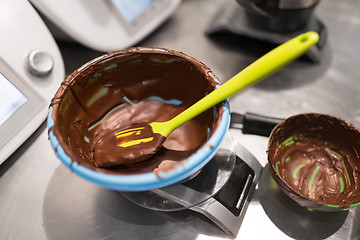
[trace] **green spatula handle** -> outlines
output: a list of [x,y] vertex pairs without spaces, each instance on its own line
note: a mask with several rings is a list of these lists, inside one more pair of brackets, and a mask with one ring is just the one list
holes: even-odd
[[167,123],[168,132],[162,132],[163,136],[168,136],[172,131],[186,122],[215,105],[221,102],[232,95],[254,83],[265,78],[302,55],[312,46],[317,43],[319,37],[317,33],[313,32],[307,32],[288,41],[264,55],[226,82],[220,87],[213,91],[190,107],[169,121]]

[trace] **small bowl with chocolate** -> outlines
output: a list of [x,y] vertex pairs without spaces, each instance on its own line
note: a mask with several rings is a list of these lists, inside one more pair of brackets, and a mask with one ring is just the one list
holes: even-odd
[[269,168],[273,177],[285,194],[302,206],[321,211],[338,211],[345,210],[360,205],[360,134],[359,130],[347,122],[339,118],[324,114],[312,113],[306,113],[293,116],[283,121],[276,126],[271,134],[268,146],[268,158]]
[[[52,146],[57,156],[66,167],[81,177],[106,188],[122,191],[144,191],[167,186],[179,182],[192,176],[205,166],[216,153],[227,132],[230,121],[230,114],[228,101],[224,101],[196,117],[183,125],[170,134],[159,151],[149,158],[136,162],[117,161],[114,156],[114,146],[105,146],[100,149],[94,149],[106,138],[115,138],[118,131],[135,122],[147,121],[152,122],[156,121],[160,122],[169,120],[221,85],[214,73],[205,65],[197,60],[181,52],[160,48],[137,47],[105,54],[88,62],[75,71],[66,78],[55,95],[49,107],[48,122],[49,138]],[[102,161],[104,157],[111,160],[106,162]]]

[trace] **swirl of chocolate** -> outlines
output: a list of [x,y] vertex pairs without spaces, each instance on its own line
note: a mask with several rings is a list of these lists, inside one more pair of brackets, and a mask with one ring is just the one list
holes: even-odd
[[360,133],[356,128],[342,120],[328,115],[318,114],[301,114],[289,118],[281,123],[274,129],[269,142],[268,159],[276,178],[286,184],[285,191],[293,191],[297,194],[318,204],[332,205],[342,207],[348,207],[360,202]]
[[[145,161],[137,163],[124,162],[116,156],[114,149],[116,147],[115,136],[119,130],[136,122],[160,122],[169,120],[216,88],[220,84],[209,68],[200,62],[182,53],[166,49],[138,48],[132,48],[126,50],[109,53],[99,57],[81,67],[72,73],[62,84],[52,101],[54,125],[51,130],[57,138],[66,153],[74,161],[89,168],[106,173],[117,174],[133,174],[156,171],[160,168],[164,171],[171,169],[199,149],[213,133],[220,122],[223,109],[220,104],[198,116],[177,129],[169,135],[159,152]],[[112,139],[106,139],[108,135]]]

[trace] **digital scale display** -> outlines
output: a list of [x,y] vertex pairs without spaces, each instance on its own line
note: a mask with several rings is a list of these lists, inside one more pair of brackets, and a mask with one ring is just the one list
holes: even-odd
[[155,1],[156,0],[135,0],[137,1],[131,0],[111,0],[113,4],[117,9],[119,12],[127,22],[131,22],[134,20],[149,8]]
[[253,182],[254,177],[255,173],[244,161],[237,156],[236,159],[236,165],[232,174],[230,178],[224,186],[214,197],[218,201],[226,207],[230,211],[236,216],[239,216],[247,198],[249,194],[250,188]]
[[20,91],[1,73],[0,74],[0,126],[8,119],[22,106],[28,101],[28,98]]

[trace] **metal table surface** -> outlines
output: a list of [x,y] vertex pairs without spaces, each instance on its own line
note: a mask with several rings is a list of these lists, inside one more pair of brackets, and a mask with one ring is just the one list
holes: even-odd
[[[122,197],[119,193],[103,189],[77,177],[62,166],[55,156],[48,141],[45,122],[22,147],[0,166],[0,239],[209,239],[227,239],[226,235],[214,225],[199,215],[189,210],[170,213],[164,213],[148,210],[135,205]],[[332,114],[347,120],[360,128],[360,83],[360,62],[358,58],[360,51],[360,1],[354,0],[341,1],[333,0],[321,1],[316,10],[317,16],[324,22],[328,29],[328,37],[319,63],[315,64],[304,59],[300,59],[269,78],[236,95],[230,99],[231,111],[239,113],[252,112],[282,118],[302,112],[319,112]],[[237,239],[325,239],[360,239],[360,208],[338,213],[310,212],[296,205],[274,187],[266,165],[266,148],[267,138],[253,135],[242,135],[235,140],[243,144],[259,161],[264,167],[259,184],[248,209],[237,237]],[[226,1],[223,0],[184,0],[172,17],[158,29],[138,45],[165,47],[182,51],[204,62],[224,81],[272,48],[271,44],[231,34],[221,34],[211,37],[204,34],[212,19]],[[59,42],[68,74],[85,62],[101,53],[93,51],[76,44]]]

